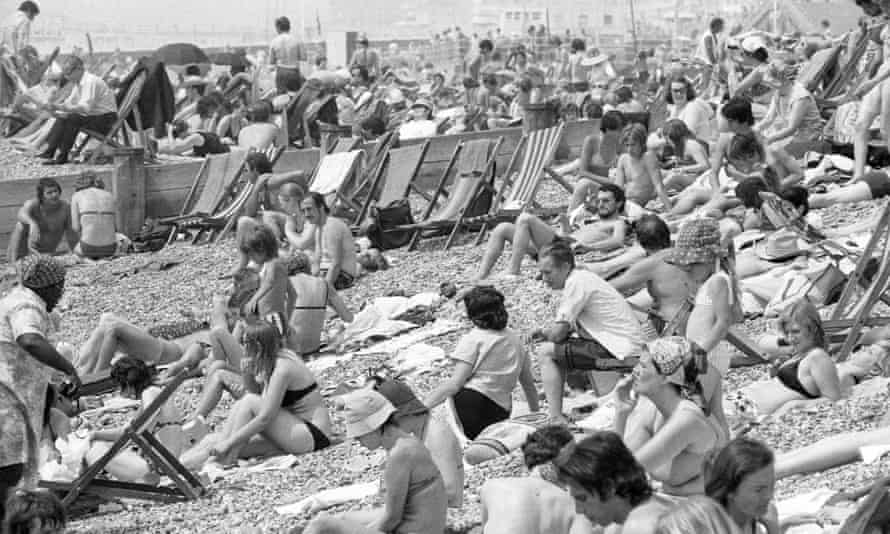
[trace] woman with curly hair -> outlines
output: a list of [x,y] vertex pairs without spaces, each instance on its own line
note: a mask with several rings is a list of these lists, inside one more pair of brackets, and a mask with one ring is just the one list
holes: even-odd
[[708,145],[694,134],[681,119],[669,119],[662,128],[663,142],[672,149],[676,164],[671,170],[664,181],[666,188],[680,190],[691,184],[704,172],[708,170],[710,166]]
[[504,296],[493,287],[473,287],[463,298],[469,319],[475,327],[462,337],[451,356],[456,364],[451,376],[426,397],[424,404],[431,410],[449,398],[453,401],[457,418],[468,438],[475,439],[483,429],[490,425],[509,418],[512,405],[512,392],[518,381],[522,386],[531,411],[538,411],[538,399],[528,355],[519,336],[507,326],[508,316],[504,303]]

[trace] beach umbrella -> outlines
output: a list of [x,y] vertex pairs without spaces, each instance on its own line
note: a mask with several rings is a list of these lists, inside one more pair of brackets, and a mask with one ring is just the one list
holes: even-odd
[[186,43],[172,43],[163,46],[156,51],[153,55],[153,59],[163,62],[168,65],[185,65],[205,63],[210,63],[209,59],[202,49],[192,44]]
[[217,52],[219,53],[210,54],[209,58],[211,64],[240,68],[246,68],[250,66],[250,62],[245,55],[234,52]]

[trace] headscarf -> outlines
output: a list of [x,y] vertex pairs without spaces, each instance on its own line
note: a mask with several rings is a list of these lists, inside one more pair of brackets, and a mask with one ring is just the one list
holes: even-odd
[[64,265],[54,258],[44,255],[30,255],[21,259],[19,263],[19,269],[21,284],[25,287],[34,290],[44,289],[65,283],[66,269]]

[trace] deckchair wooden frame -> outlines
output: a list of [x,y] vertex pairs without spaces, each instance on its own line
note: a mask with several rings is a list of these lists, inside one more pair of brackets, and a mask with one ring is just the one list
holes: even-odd
[[[347,191],[350,185],[350,177],[357,176],[361,168],[363,155],[353,158],[350,166],[345,174],[336,190],[332,193],[329,193],[324,196],[334,195],[335,202],[339,202],[353,212],[357,212],[362,208],[352,197]],[[323,167],[324,157],[332,157],[333,153],[327,155],[323,155],[309,183],[309,191],[312,192],[317,179]],[[333,209],[333,205],[328,206]]]
[[[521,213],[530,209],[534,212],[544,212],[534,199],[542,179],[546,175],[571,193],[573,189],[565,180],[550,168],[563,136],[565,122],[546,129],[537,130],[524,134],[512,157],[494,198],[490,214],[482,219],[482,225],[476,240],[476,245],[481,244],[489,227],[502,218],[512,220]],[[544,150],[533,165],[540,167],[533,172],[522,168],[527,158],[527,152],[534,149]],[[552,130],[557,129],[550,144],[543,147],[532,147],[532,141]],[[520,201],[521,206],[516,209],[502,210],[503,204],[508,201]],[[518,199],[514,198],[517,191],[525,192]],[[510,199],[505,195],[509,188]],[[529,179],[532,183],[526,184]]]
[[[197,499],[204,494],[205,488],[198,478],[185,468],[178,460],[149,430],[148,426],[152,418],[170,398],[183,382],[192,373],[185,369],[164,386],[160,394],[125,427],[124,433],[99,460],[89,466],[84,473],[72,482],[59,482],[41,481],[40,485],[45,488],[64,493],[62,503],[68,509],[82,493],[88,493],[110,498],[128,497],[171,502]],[[114,481],[97,478],[115,456],[131,443],[137,446],[163,474],[170,478],[175,488],[160,487],[139,483]]]
[[361,138],[357,137],[337,137],[335,141],[328,147],[326,147],[325,153],[330,154],[344,152],[346,152],[357,149],[361,143]]
[[[417,186],[415,182],[431,142],[427,140],[421,144],[398,148],[391,148],[387,151],[383,161],[372,179],[368,197],[361,203],[361,208],[353,221],[353,225],[359,225],[364,219],[373,204],[385,205],[392,201],[407,198],[412,190],[423,195],[423,191]],[[410,157],[407,162],[409,164],[407,169],[397,169],[397,172],[404,172],[408,179],[400,190],[393,191],[392,198],[386,198],[384,193],[388,192],[388,186],[393,175],[394,154],[407,154],[406,158]]]

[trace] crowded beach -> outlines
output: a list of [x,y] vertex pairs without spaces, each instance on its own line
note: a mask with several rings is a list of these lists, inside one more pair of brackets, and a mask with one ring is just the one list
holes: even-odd
[[[0,278],[0,533],[92,532],[521,533],[872,533],[890,529],[887,477],[890,447],[890,240],[890,158],[890,1],[848,0],[862,17],[851,31],[780,35],[711,19],[691,50],[661,44],[624,59],[599,49],[589,37],[531,27],[526,35],[472,34],[451,27],[422,49],[402,50],[359,36],[341,65],[300,40],[286,15],[274,20],[275,37],[260,49],[213,52],[175,42],[143,56],[95,53],[90,47],[41,55],[29,43],[29,27],[45,6],[26,0],[3,22],[0,64],[0,153],[21,176],[0,180],[0,195],[29,194],[0,224],[6,251]],[[166,169],[193,169],[174,207],[146,200],[135,228],[120,181],[122,158],[163,178]]]

